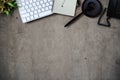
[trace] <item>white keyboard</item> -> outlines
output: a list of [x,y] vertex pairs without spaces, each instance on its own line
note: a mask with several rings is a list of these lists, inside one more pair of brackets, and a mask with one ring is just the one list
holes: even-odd
[[52,14],[53,2],[53,0],[17,0],[17,3],[19,7],[19,12],[23,23],[29,22],[43,17],[47,16]]

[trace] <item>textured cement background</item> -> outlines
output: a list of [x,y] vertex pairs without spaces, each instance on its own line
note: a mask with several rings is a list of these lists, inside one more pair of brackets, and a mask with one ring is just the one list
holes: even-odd
[[[8,16],[0,15],[0,80],[120,80],[120,20],[115,19],[111,19],[112,26],[109,28],[98,26],[97,23],[98,18],[89,18],[85,16],[84,16],[69,28],[65,28],[63,27],[65,23],[69,21],[72,17],[57,15],[56,14],[27,24],[23,24],[19,16],[18,10],[16,10],[12,16]],[[104,5],[106,4],[106,0],[101,0],[101,1]],[[79,8],[76,12],[80,12]]]

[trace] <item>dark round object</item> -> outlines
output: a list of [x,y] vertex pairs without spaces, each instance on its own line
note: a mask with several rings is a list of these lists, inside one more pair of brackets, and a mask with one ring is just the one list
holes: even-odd
[[86,0],[83,2],[82,9],[83,13],[87,16],[90,17],[95,17],[99,16],[102,10],[102,5],[100,1],[98,0]]

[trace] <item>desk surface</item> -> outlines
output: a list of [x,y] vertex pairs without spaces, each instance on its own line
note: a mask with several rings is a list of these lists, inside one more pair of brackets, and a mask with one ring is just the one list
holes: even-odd
[[[112,27],[110,28],[102,27],[97,25],[97,22],[98,18],[94,18],[94,19],[84,16],[69,28],[64,28],[65,23],[69,21],[71,17],[59,15],[53,15],[46,18],[40,19],[36,21],[26,24],[22,23],[17,10],[16,10],[12,16],[8,16],[8,17],[0,15],[0,76],[1,80],[56,80],[120,80],[120,46],[120,20],[112,19],[111,21]],[[101,0],[104,4],[105,4],[105,0]],[[78,9],[77,14],[79,11]]]

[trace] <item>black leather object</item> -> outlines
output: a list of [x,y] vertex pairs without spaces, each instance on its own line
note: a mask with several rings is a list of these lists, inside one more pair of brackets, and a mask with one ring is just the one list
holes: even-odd
[[120,18],[120,0],[109,0],[109,4],[107,14],[108,17]]

